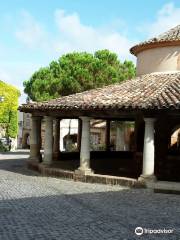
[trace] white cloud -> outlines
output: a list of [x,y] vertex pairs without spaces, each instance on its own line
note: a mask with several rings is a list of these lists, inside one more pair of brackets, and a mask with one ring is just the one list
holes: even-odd
[[[26,11],[22,11],[20,21],[17,25],[15,34],[20,43],[27,47],[27,54],[29,49],[31,53],[40,49],[46,58],[46,63],[50,59],[54,59],[65,53],[75,51],[82,51],[93,52],[99,49],[108,49],[117,53],[121,60],[128,59],[135,60],[135,58],[129,54],[129,48],[134,45],[135,41],[127,37],[128,28],[124,22],[118,19],[114,19],[114,24],[107,22],[106,26],[96,27],[82,23],[82,22],[79,16],[76,12],[70,14],[61,9],[57,9],[52,16],[54,23],[54,30],[49,29],[35,19],[31,14]],[[155,36],[166,30],[179,24],[180,22],[180,8],[175,7],[174,2],[167,3],[157,13],[153,22],[146,23],[138,27],[149,37]],[[10,83],[14,83],[22,89],[22,81],[29,78],[31,75],[38,67],[29,67],[22,62],[18,68],[7,67],[7,69],[0,67],[0,78],[7,80]]]
[[30,48],[42,46],[43,42],[44,44],[44,39],[46,39],[46,33],[43,26],[37,21],[26,11],[22,11],[21,14],[21,22],[15,33],[17,39],[28,47]]
[[54,42],[54,46],[57,52],[63,53],[73,51],[86,51],[93,52],[99,49],[104,49],[106,48],[117,53],[121,59],[130,58],[129,49],[133,44],[133,41],[130,41],[126,36],[115,29],[109,29],[109,27],[97,28],[83,24],[80,19],[77,13],[67,14],[62,10],[55,10],[55,21],[57,25],[59,30],[57,39]]
[[[127,30],[124,23],[120,21],[121,31],[119,31],[119,27],[115,24],[107,23],[107,26],[103,26],[99,28],[83,24],[78,14],[76,13],[68,14],[63,10],[58,9],[54,13],[54,25],[56,30],[52,34],[51,29],[45,30],[45,27],[32,16],[28,12],[24,11],[21,14],[21,22],[18,23],[16,27],[15,35],[20,44],[26,47],[27,54],[29,53],[36,52],[40,50],[43,56],[47,56],[45,62],[58,57],[62,54],[74,51],[82,51],[93,52],[100,49],[108,49],[117,53],[121,60],[127,59],[134,59],[129,52],[129,48],[134,44],[126,35]],[[20,100],[21,103],[25,101],[25,96],[22,91],[23,87],[22,85],[23,81],[29,78],[33,73],[36,70],[40,67],[36,64],[31,64],[24,62],[16,62],[14,64],[10,63],[2,64],[0,61],[0,76],[4,80],[16,86],[21,90],[22,96]]]
[[147,33],[148,37],[153,37],[158,35],[166,31],[175,26],[180,24],[180,8],[175,7],[174,3],[172,2],[165,4],[157,13],[155,21],[151,23],[144,24],[140,29],[146,33]]
[[82,23],[78,14],[76,13],[68,14],[63,10],[59,9],[54,12],[54,23],[56,28],[56,32],[52,34],[50,28],[48,32],[44,30],[44,27],[25,10],[22,14],[22,23],[17,29],[15,34],[18,40],[22,43],[29,48],[40,49],[44,51],[47,55],[51,55],[52,59],[58,57],[62,54],[73,51],[84,51],[93,52],[99,49],[104,49],[106,48],[117,53],[121,59],[130,58],[129,49],[133,44],[124,33],[126,32],[124,23],[121,23],[122,29],[120,33],[115,27],[110,29],[107,22],[107,27],[103,26],[102,28],[96,28]]
[[[22,11],[18,18],[19,20],[16,19],[14,25],[16,26],[15,35],[22,47],[25,46],[27,55],[30,59],[20,56],[20,61],[7,62],[3,61],[0,62],[0,79],[1,79],[18,87],[22,91],[23,87],[22,86],[23,81],[29,78],[33,73],[36,70],[41,66],[48,63],[51,59],[54,59],[65,53],[75,51],[82,51],[93,52],[99,49],[105,49],[105,48],[117,53],[121,60],[127,59],[136,60],[129,52],[129,48],[136,43],[134,40],[127,37],[129,29],[122,20],[116,19],[112,22],[107,22],[105,26],[97,27],[85,24],[81,20],[79,16],[76,12],[70,14],[61,9],[57,9],[52,16],[54,23],[53,31],[45,26],[36,19],[28,11]],[[174,3],[171,2],[165,5],[156,13],[154,22],[145,23],[144,25],[139,26],[139,29],[149,37],[155,36],[166,30],[179,24],[180,24],[180,8],[175,7]],[[0,55],[2,60],[6,56],[12,56],[12,50],[8,46],[4,46],[4,44],[0,44]],[[34,54],[38,52],[37,56],[44,56],[44,61],[37,58],[35,63],[33,64]],[[13,18],[8,18],[7,25],[11,26],[10,22]],[[24,94],[22,94],[21,103],[25,100]],[[31,60],[31,63],[26,62]]]

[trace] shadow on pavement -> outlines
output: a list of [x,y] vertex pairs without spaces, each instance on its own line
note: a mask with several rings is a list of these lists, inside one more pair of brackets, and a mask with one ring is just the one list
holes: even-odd
[[11,156],[16,155],[29,155],[29,150],[18,150],[16,151],[4,152],[0,152],[1,155],[11,155],[9,156],[13,155]]
[[[0,170],[2,170],[16,173],[29,176],[36,176],[40,175],[36,172],[28,169],[27,166],[27,159],[29,156],[29,150],[20,149],[18,150],[9,152],[1,153],[0,154]],[[3,173],[1,173],[1,176],[3,176]]]
[[[179,223],[180,213],[177,209],[178,200],[175,196],[170,197],[171,203],[167,201],[167,196],[158,194],[154,195],[138,190],[134,190],[134,192],[128,190],[124,190],[116,192],[83,193],[79,194],[66,194],[68,195],[60,194],[57,189],[57,195],[31,197],[0,201],[0,233],[1,239],[17,239],[22,240],[26,239],[61,240],[94,240],[98,239],[109,240],[114,240],[157,239],[179,239],[180,229]],[[158,229],[169,228],[174,230],[174,234],[145,234],[139,237],[135,235],[134,231],[137,226],[145,228]]]

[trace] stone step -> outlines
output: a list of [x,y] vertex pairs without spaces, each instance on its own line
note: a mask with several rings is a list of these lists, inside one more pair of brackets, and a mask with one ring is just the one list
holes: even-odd
[[180,184],[179,182],[175,182],[161,181],[157,181],[154,185],[153,187],[154,191],[154,192],[159,193],[174,194],[180,194]]

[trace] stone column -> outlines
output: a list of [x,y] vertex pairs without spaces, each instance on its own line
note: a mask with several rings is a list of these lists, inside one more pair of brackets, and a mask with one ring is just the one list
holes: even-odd
[[110,151],[110,120],[106,120],[106,128],[105,139],[106,151]]
[[82,120],[80,119],[78,119],[78,129],[77,142],[77,148],[79,152],[81,148],[81,144],[82,130]]
[[124,131],[124,127],[123,123],[119,123],[117,124],[116,133],[116,151],[123,151],[125,150],[125,146]]
[[141,115],[137,115],[135,121],[135,130],[134,134],[135,142],[135,151],[137,152],[141,152],[143,151],[144,135],[144,120],[142,116]]
[[58,160],[60,155],[60,119],[55,119],[54,132],[54,136],[53,151],[53,158],[54,160]]
[[76,172],[76,173],[87,174],[92,174],[93,172],[91,168],[90,167],[90,118],[88,117],[81,117],[82,123],[82,132],[81,141],[80,158],[80,166]]
[[144,119],[145,123],[145,131],[144,142],[143,159],[143,167],[142,174],[139,179],[139,180],[143,181],[150,180],[154,180],[156,179],[154,175],[154,155],[155,151],[154,142],[154,125],[155,119],[153,118],[146,118]]
[[31,120],[32,124],[31,125],[30,142],[30,159],[33,161],[37,161],[37,162],[41,161],[41,155],[40,151],[41,145],[41,117],[32,116]]
[[45,135],[44,152],[44,158],[43,162],[44,164],[48,164],[48,165],[52,163],[53,151],[53,118],[49,116],[46,116],[45,119]]

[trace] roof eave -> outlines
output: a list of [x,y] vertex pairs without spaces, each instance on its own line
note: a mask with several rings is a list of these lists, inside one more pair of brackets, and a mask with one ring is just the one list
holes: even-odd
[[130,53],[136,56],[141,52],[148,49],[156,48],[160,47],[175,46],[180,46],[180,40],[174,40],[172,41],[163,41],[157,42],[147,43],[143,43],[138,45],[138,44],[134,46],[131,48],[130,49]]

